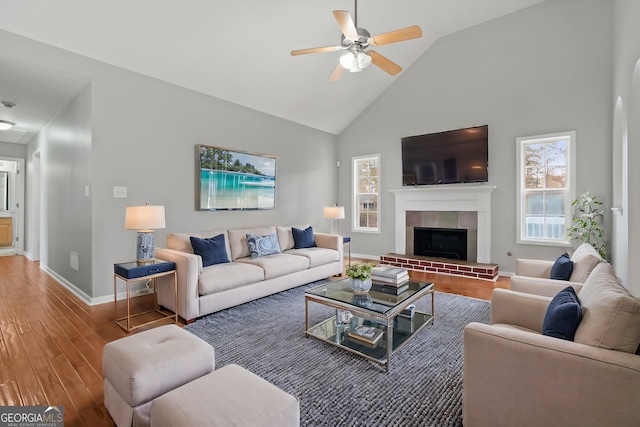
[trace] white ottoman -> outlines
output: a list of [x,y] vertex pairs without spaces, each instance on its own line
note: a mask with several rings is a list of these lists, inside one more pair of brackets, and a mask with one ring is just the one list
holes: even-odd
[[298,400],[294,397],[265,380],[237,365],[231,364],[169,392],[153,401],[151,408],[151,427],[209,427],[213,426],[228,427],[254,427],[259,426],[282,427],[298,427],[300,423],[300,412]]
[[104,395],[105,406],[118,427],[131,426],[149,426],[151,402],[157,397],[167,392],[213,371],[215,362],[213,347],[199,338],[175,325],[171,324],[141,332],[106,344],[103,351]]

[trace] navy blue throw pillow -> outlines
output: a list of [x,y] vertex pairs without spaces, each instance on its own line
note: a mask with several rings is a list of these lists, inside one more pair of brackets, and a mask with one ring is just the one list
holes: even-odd
[[565,252],[564,254],[557,258],[552,267],[550,274],[550,279],[563,280],[569,280],[572,273],[573,267],[573,262],[570,258],[569,254]]
[[194,236],[190,236],[192,247],[195,254],[201,256],[203,265],[203,267],[223,263],[228,263],[229,261],[226,250],[224,234],[220,234],[214,237],[202,239]]
[[548,307],[543,323],[542,334],[566,340],[573,341],[577,329],[582,317],[582,309],[576,293],[573,287],[569,286],[561,291],[553,298]]
[[292,226],[292,231],[294,242],[294,248],[297,249],[305,248],[316,247],[313,230],[311,226],[303,230],[293,227]]

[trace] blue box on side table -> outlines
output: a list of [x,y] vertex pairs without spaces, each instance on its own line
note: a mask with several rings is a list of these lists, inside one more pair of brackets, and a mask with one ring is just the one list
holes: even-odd
[[164,272],[175,270],[176,266],[175,262],[170,262],[155,260],[152,263],[140,264],[136,262],[130,262],[114,264],[114,273],[126,279],[130,279],[147,276]]

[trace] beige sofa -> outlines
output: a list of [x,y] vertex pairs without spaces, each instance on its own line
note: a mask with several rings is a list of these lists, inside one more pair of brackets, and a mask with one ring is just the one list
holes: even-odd
[[[205,315],[321,279],[342,273],[344,267],[343,256],[343,241],[342,236],[323,233],[314,233],[316,247],[300,249],[294,249],[294,241],[291,227],[277,226],[235,229],[187,233],[172,233],[167,236],[167,248],[156,248],[155,254],[156,258],[176,263],[178,283],[178,315],[188,322]],[[225,235],[225,246],[229,262],[203,267],[202,258],[194,254],[189,237],[210,238],[221,234]],[[265,236],[276,233],[281,253],[251,258],[247,240],[247,233],[258,236]],[[158,303],[171,310],[175,310],[173,287],[160,284],[158,288]],[[162,278],[158,280],[172,280],[172,278]],[[304,229],[308,226],[301,226],[296,228]]]
[[[521,292],[499,289],[493,291],[491,308],[491,325],[471,323],[464,330],[463,423],[465,427],[492,426],[638,426],[640,422],[640,355],[635,354],[640,343],[640,299],[633,297],[619,282],[611,266],[606,261],[597,264],[577,294],[582,310],[582,317],[572,341],[541,335],[542,326],[551,297],[536,294],[542,289],[536,283],[520,287]],[[556,293],[567,286],[567,282],[556,281]],[[551,290],[552,284],[547,283],[543,293]]]

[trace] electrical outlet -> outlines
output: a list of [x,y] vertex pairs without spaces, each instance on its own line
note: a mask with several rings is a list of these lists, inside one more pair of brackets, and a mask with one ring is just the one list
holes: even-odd
[[127,187],[123,186],[114,186],[113,188],[114,198],[127,198]]
[[76,271],[79,271],[79,258],[78,253],[72,252],[70,252],[70,268],[71,268]]

